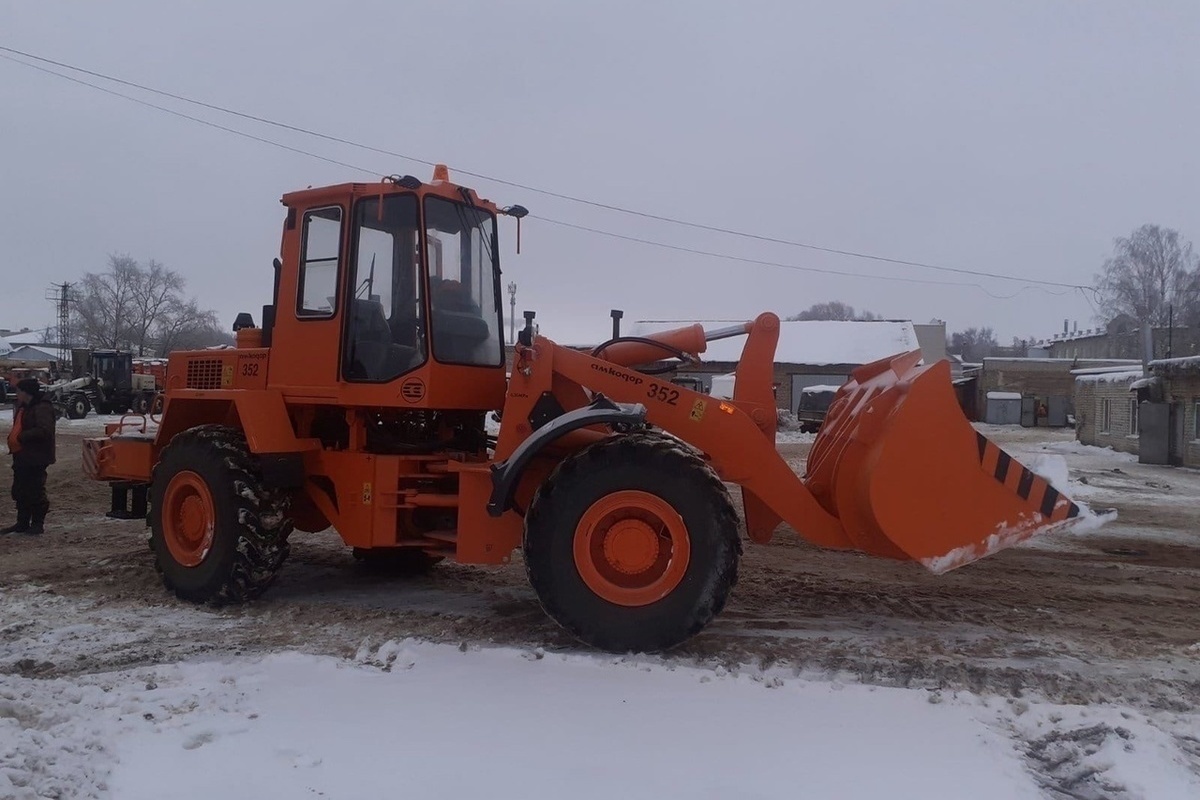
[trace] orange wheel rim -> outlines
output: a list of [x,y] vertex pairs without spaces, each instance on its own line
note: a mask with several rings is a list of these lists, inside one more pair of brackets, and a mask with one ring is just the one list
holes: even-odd
[[596,501],[584,514],[577,525],[573,546],[574,560],[580,576],[591,591],[608,602],[629,607],[648,605],[664,598],[679,585],[686,572],[690,558],[690,540],[684,520],[671,505],[654,494],[626,489],[610,494]]
[[205,481],[196,473],[189,471],[181,471],[171,478],[164,494],[161,521],[164,540],[169,551],[176,562],[187,567],[194,567],[202,563],[212,546],[215,523],[215,509],[211,493]]

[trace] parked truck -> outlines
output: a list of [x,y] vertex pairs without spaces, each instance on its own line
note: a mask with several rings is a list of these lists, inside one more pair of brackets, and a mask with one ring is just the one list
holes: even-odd
[[813,385],[802,388],[797,403],[797,407],[795,416],[802,432],[809,433],[817,433],[824,421],[836,394],[840,387],[831,385]]

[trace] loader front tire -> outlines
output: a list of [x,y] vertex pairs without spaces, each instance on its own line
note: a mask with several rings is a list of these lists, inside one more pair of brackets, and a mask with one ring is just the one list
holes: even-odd
[[537,491],[526,518],[523,549],[528,576],[544,610],[568,632],[590,646],[613,652],[655,652],[675,647],[700,631],[722,610],[737,578],[737,562],[741,551],[736,515],[726,488],[699,456],[666,437],[635,434],[602,440],[565,459]]
[[91,404],[85,395],[81,394],[73,394],[67,398],[65,406],[66,416],[72,420],[79,420],[85,418],[91,409]]
[[265,489],[257,463],[248,450],[243,433],[235,429],[214,424],[192,428],[173,437],[154,469],[151,488],[151,548],[165,586],[183,600],[218,605],[247,601],[261,595],[272,582],[289,551],[287,537],[291,530],[285,493]]

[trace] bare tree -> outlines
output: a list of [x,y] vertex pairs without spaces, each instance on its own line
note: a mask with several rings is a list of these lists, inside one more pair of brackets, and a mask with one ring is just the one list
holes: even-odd
[[131,337],[139,355],[144,355],[151,344],[151,334],[164,318],[176,315],[186,280],[178,273],[168,269],[152,258],[141,272],[140,279],[134,287],[135,320],[131,326]]
[[1168,325],[1169,309],[1173,306],[1175,319],[1186,324],[1200,319],[1200,262],[1190,242],[1183,240],[1177,231],[1146,223],[1129,236],[1115,239],[1114,255],[1105,262],[1102,273],[1096,277],[1096,287],[1104,314],[1110,319],[1122,314],[1127,314],[1142,323],[1158,326]]
[[996,354],[1000,346],[993,329],[989,327],[979,328],[972,327],[960,332],[953,333],[950,338],[949,351],[959,355],[967,362],[978,362],[985,358]]
[[153,260],[143,266],[127,255],[111,255],[107,271],[100,273],[87,273],[80,282],[77,301],[74,305],[74,326],[83,345],[90,348],[105,348],[127,350],[139,355],[154,353],[164,355],[172,350],[226,343],[231,338],[223,334],[214,311],[201,309],[195,300],[184,297],[186,280],[178,273]]
[[880,319],[879,315],[865,310],[857,314],[854,307],[841,301],[834,301],[817,303],[811,306],[806,310],[787,318],[792,321],[803,320],[832,320],[839,321],[862,320],[870,321]]
[[87,346],[97,348],[128,348],[130,344],[131,322],[136,314],[135,307],[136,287],[140,280],[141,270],[136,261],[128,256],[110,255],[107,272],[101,273],[87,273],[80,282],[77,302],[73,305],[74,326]]
[[156,352],[167,353],[178,350],[202,349],[206,347],[233,343],[233,337],[222,330],[214,311],[200,309],[195,301],[191,300],[174,310],[172,314],[166,315],[159,319],[154,330],[153,340]]

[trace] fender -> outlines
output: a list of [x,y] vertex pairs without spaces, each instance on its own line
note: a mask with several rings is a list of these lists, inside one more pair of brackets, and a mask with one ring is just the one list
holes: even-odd
[[319,440],[297,438],[291,425],[287,407],[280,392],[271,390],[174,390],[167,393],[158,433],[157,446],[165,446],[175,434],[201,424],[217,423],[233,425],[243,430],[250,451],[256,455],[269,454],[298,454],[321,449]]
[[642,404],[620,405],[612,402],[602,395],[598,395],[590,405],[566,413],[541,426],[519,445],[508,459],[492,465],[491,474],[493,488],[487,507],[488,514],[493,517],[499,517],[513,507],[513,497],[522,475],[533,458],[547,445],[565,435],[579,429],[603,424],[633,428],[640,428],[645,425],[646,409]]

